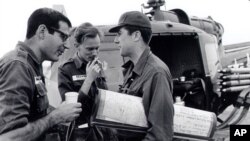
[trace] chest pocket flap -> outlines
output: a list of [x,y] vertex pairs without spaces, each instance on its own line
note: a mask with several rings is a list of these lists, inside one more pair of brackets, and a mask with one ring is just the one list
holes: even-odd
[[39,81],[36,82],[37,96],[36,94],[37,109],[36,107],[37,112],[41,112],[47,110],[48,106],[49,108],[49,103],[47,95],[47,90],[44,83],[41,80]]

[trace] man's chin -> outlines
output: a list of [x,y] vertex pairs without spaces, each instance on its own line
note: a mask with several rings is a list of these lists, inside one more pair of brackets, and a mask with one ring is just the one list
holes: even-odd
[[55,62],[59,61],[59,56],[57,57],[52,58],[49,60]]
[[94,60],[96,58],[94,57],[89,57],[88,60],[89,62]]
[[121,52],[120,54],[122,57],[126,57],[126,55]]

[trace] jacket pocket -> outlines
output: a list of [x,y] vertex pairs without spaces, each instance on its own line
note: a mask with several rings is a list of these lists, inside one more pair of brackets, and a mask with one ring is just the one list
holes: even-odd
[[37,92],[38,92],[36,96],[36,100],[37,108],[36,107],[37,112],[41,112],[47,110],[48,106],[49,108],[49,103],[47,95],[47,90],[44,83],[42,82],[38,82],[40,83],[36,83]]

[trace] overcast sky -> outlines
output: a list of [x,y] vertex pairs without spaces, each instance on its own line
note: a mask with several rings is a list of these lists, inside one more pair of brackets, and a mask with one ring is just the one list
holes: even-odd
[[[9,50],[13,49],[18,41],[23,41],[25,36],[27,19],[34,10],[41,7],[48,7],[52,8],[52,4],[63,4],[66,10],[67,15],[74,26],[76,26],[84,22],[90,22],[95,25],[116,24],[121,14],[126,11],[135,10],[141,11],[141,3],[147,3],[147,0],[0,0],[0,57]],[[220,23],[224,26],[225,32],[223,36],[223,43],[224,45],[242,42],[246,42],[250,41],[250,0],[166,0],[166,10],[177,8],[184,10],[189,16],[195,16],[203,18],[210,16],[216,21]]]

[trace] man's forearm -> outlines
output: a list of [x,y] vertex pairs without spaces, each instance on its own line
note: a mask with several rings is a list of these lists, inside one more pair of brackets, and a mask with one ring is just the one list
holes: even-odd
[[79,93],[88,94],[88,93],[93,82],[93,80],[86,79],[82,85],[79,91]]
[[58,124],[57,123],[50,114],[46,116],[33,122],[28,123],[26,126],[10,131],[1,135],[0,136],[0,141],[20,141],[27,141],[34,140],[40,136],[47,130],[56,124]]

